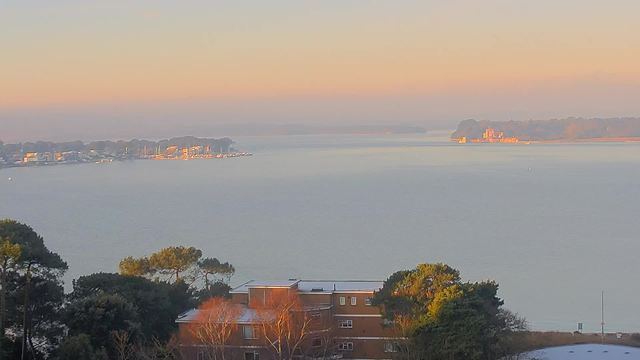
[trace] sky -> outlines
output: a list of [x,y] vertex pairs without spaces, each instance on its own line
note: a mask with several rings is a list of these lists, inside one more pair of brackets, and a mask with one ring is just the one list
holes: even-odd
[[637,20],[640,4],[637,0],[548,0],[526,1],[498,0],[422,0],[418,1],[358,0],[182,1],[0,0],[0,140],[29,140],[145,136],[152,129],[170,131],[211,124],[380,124],[411,123],[431,129],[452,129],[462,119],[520,120],[570,117],[640,116],[640,24]]

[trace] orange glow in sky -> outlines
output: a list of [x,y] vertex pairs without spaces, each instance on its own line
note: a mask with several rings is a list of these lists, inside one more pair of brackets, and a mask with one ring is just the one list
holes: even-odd
[[640,2],[633,0],[542,0],[534,1],[488,0],[317,1],[281,0],[260,1],[140,0],[131,2],[86,0],[0,2],[0,135],[3,139],[72,138],[83,136],[122,136],[136,121],[136,134],[144,135],[151,126],[169,128],[190,121],[194,124],[227,123],[381,123],[404,122],[432,128],[453,128],[461,119],[524,120],[536,118],[640,116],[640,21]]
[[640,55],[640,24],[632,18],[640,12],[638,2],[618,1],[607,2],[570,1],[560,4],[544,1],[528,5],[506,1],[466,2],[407,1],[394,4],[379,1],[346,3],[341,1],[323,2],[323,6],[280,1],[252,6],[219,5],[194,2],[179,5],[167,2],[141,2],[134,5],[68,1],[66,5],[55,6],[43,1],[40,6],[0,5],[0,31],[3,47],[0,93],[0,107],[26,107],[44,104],[216,97],[237,98],[277,96],[365,94],[454,92],[480,88],[494,90],[528,87],[539,84],[556,85],[595,76],[606,76],[614,82],[636,82],[640,76],[637,60]]

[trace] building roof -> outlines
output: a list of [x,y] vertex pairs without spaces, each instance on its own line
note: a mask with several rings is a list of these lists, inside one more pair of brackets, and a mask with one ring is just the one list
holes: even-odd
[[[246,306],[247,305],[239,304],[238,305],[241,309],[241,313],[237,320],[237,324],[251,324],[260,323],[257,311]],[[179,315],[176,321],[178,323],[185,323],[196,322],[197,318],[200,311],[207,311],[205,310],[191,309]]]
[[267,287],[274,288],[290,288],[297,284],[301,280],[293,279],[288,280],[263,281],[251,280],[237,287],[230,291],[230,293],[247,293],[249,288],[263,288]]
[[298,289],[303,292],[323,292],[327,293],[336,292],[373,292],[381,289],[383,285],[383,281],[363,281],[351,280],[345,281],[313,280],[303,280],[298,283]]
[[533,351],[527,354],[528,358],[555,360],[626,360],[640,359],[640,348],[625,346],[605,344],[581,344],[574,345],[554,347]]
[[[241,285],[230,291],[230,293],[241,294],[246,294],[252,288],[291,288],[297,285],[297,289],[303,293],[317,293],[321,294],[344,293],[352,293],[356,292],[371,293],[382,288],[384,281],[352,280],[304,280],[290,279],[284,281],[280,280],[272,281],[258,281],[252,280]],[[256,310],[250,308],[245,304],[238,304],[242,309],[242,315],[238,318],[238,323],[245,324],[259,323]],[[191,309],[179,315],[176,322],[181,323],[187,323],[196,321],[198,314],[198,309]],[[326,306],[326,304],[317,304],[307,309],[310,309]]]
[[383,287],[383,281],[351,280],[302,280],[290,279],[285,281],[258,281],[252,280],[237,287],[229,292],[232,293],[248,293],[249,288],[262,288],[267,287],[286,288],[290,288],[296,285],[299,290],[304,293],[322,293],[345,292],[373,292]]

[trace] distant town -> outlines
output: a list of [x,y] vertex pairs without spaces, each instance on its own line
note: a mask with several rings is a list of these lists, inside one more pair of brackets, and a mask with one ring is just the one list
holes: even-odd
[[95,163],[99,164],[117,161],[141,159],[161,160],[209,159],[250,156],[253,154],[238,150],[233,147],[234,142],[230,138],[213,139],[190,137],[180,137],[166,140],[154,141],[146,140],[116,141],[97,141],[86,144],[81,141],[58,143],[39,141],[34,143],[30,142],[15,144],[3,144],[0,140],[0,167],[16,167],[90,163]]
[[[477,143],[520,143],[518,142],[530,143],[530,141],[521,141],[516,137],[505,137],[502,131],[496,134],[495,129],[491,128],[487,128],[480,139],[472,139],[468,142]],[[468,141],[466,136],[461,137],[463,138],[457,139],[451,139],[460,143],[467,143]]]
[[569,117],[564,119],[517,121],[492,121],[486,120],[478,121],[471,119],[461,121],[456,130],[451,135],[451,140],[461,143],[529,143],[552,142],[640,142],[640,118],[594,118],[590,119]]

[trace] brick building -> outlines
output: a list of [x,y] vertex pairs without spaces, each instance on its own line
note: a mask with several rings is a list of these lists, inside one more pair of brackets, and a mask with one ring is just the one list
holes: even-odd
[[[250,281],[230,291],[231,303],[239,309],[237,325],[232,334],[233,341],[226,347],[233,348],[233,359],[246,360],[270,360],[273,356],[265,337],[261,333],[260,321],[256,309],[268,303],[268,299],[278,293],[291,292],[296,293],[303,306],[303,310],[310,321],[300,353],[297,357],[303,359],[391,359],[396,347],[394,334],[391,329],[383,327],[383,322],[379,309],[371,304],[374,292],[382,287],[382,281],[323,281],[290,280],[264,282]],[[193,336],[193,324],[198,320],[198,309],[193,309],[184,313],[176,320],[179,324],[181,348],[187,360],[208,360],[210,356],[202,342]]]

